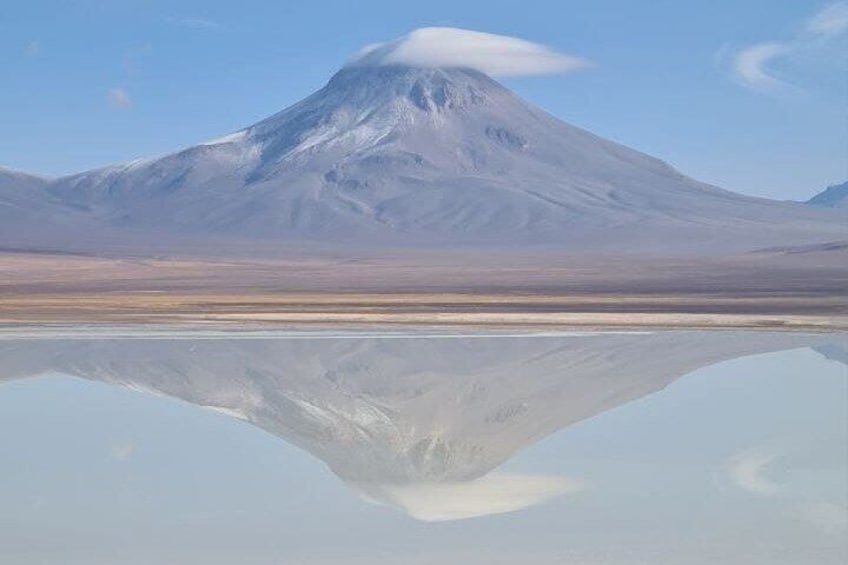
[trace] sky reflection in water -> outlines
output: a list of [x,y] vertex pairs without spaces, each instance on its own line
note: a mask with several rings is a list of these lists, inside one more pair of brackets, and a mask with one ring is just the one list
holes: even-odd
[[842,563],[848,556],[846,509],[848,401],[844,335],[718,332],[663,332],[651,334],[601,334],[534,337],[281,339],[0,339],[0,502],[0,561],[5,564],[60,563],[422,563]]

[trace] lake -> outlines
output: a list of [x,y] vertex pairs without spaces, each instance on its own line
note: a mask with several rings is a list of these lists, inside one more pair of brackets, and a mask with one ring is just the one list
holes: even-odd
[[295,563],[644,564],[843,564],[848,558],[848,335],[783,332],[699,331],[522,333],[443,333],[426,330],[377,332],[191,332],[61,328],[50,334],[0,333],[0,564],[274,565]]

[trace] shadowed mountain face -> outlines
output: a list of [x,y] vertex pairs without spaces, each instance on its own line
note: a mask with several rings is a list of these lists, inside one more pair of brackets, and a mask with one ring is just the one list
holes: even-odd
[[318,92],[276,115],[229,136],[156,159],[114,166],[59,179],[49,184],[45,198],[86,214],[86,230],[136,229],[134,237],[157,233],[157,237],[201,235],[386,247],[458,244],[490,246],[536,245],[579,250],[589,248],[657,250],[685,249],[736,250],[787,244],[817,243],[848,238],[848,227],[830,211],[745,197],[694,181],[659,160],[568,125],[530,105],[487,76],[472,70],[359,65],[343,68]]
[[831,352],[845,349],[844,339],[831,336],[774,333],[704,332],[665,332],[653,334],[593,334],[558,337],[488,337],[444,339],[369,338],[204,340],[0,340],[0,381],[56,372],[156,394],[170,396],[244,420],[304,449],[324,461],[341,479],[370,499],[395,506],[421,519],[440,520],[513,510],[570,490],[576,486],[552,477],[505,476],[492,471],[522,449],[556,431],[659,390],[696,368],[745,355],[811,345]]

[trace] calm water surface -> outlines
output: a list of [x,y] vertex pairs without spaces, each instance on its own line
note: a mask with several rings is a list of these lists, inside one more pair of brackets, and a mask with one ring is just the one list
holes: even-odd
[[56,564],[272,565],[293,563],[646,564],[844,564],[848,556],[848,336],[782,333],[686,332],[515,335],[337,334],[239,337],[222,334],[83,338],[71,331],[61,338],[29,338],[7,333],[0,337],[0,563],[7,565]]

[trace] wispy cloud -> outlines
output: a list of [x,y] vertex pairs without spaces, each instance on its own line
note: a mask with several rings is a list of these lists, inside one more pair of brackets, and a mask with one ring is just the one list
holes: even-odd
[[[848,1],[840,1],[829,5],[809,17],[793,38],[781,41],[768,41],[755,44],[736,50],[732,58],[732,70],[738,82],[747,88],[763,92],[771,92],[791,86],[790,82],[778,76],[776,67],[794,57],[820,50],[827,50],[831,40],[848,32]],[[726,53],[726,47],[721,50]]]
[[120,110],[128,109],[132,107],[132,100],[128,92],[125,89],[118,87],[107,90],[106,95],[106,101],[108,106],[113,109]]
[[136,76],[141,74],[144,66],[154,50],[152,43],[144,43],[127,50],[122,61],[122,69],[125,75],[130,76]]
[[132,443],[123,441],[113,444],[111,451],[112,456],[116,461],[123,462],[127,461],[132,457],[134,450],[134,446]]
[[848,31],[848,2],[841,1],[830,5],[821,10],[808,19],[805,28],[807,32],[817,35],[836,35]]
[[[787,439],[769,442],[746,450],[730,458],[724,467],[724,474],[734,486],[750,494],[770,499],[777,505],[771,508],[783,508],[783,512],[794,519],[803,521],[825,535],[843,538],[848,531],[848,509],[844,496],[831,496],[808,483],[775,480],[775,475],[782,474],[787,478],[800,475],[796,470],[789,472],[788,466],[795,458],[795,463],[807,468],[816,467],[815,461],[803,461],[798,459],[799,453]],[[831,471],[825,467],[818,470]],[[810,493],[818,493],[811,498]],[[838,476],[839,470],[833,470]]]
[[219,29],[223,27],[221,23],[207,18],[199,17],[165,17],[165,21],[170,24],[189,28],[210,30]]
[[587,67],[591,64],[585,59],[557,52],[539,44],[513,37],[448,27],[430,27],[419,29],[393,41],[368,46],[355,55],[349,65],[406,65],[426,67],[462,67],[471,68],[490,75],[501,77],[551,74],[571,71]]
[[788,52],[788,47],[782,43],[772,42],[756,44],[741,50],[735,55],[734,68],[737,76],[745,86],[757,89],[770,89],[778,86],[782,83],[772,75],[768,65],[776,58]]
[[843,538],[848,532],[848,509],[843,502],[839,503],[822,500],[805,505],[799,510],[800,516],[812,525],[824,533],[831,536]]
[[778,494],[781,490],[780,485],[769,479],[766,474],[768,469],[781,454],[776,450],[761,446],[741,453],[730,459],[727,466],[727,473],[732,483],[746,492],[762,496],[772,496]]
[[23,50],[25,55],[29,57],[38,57],[41,53],[41,47],[38,41],[32,40],[26,43]]

